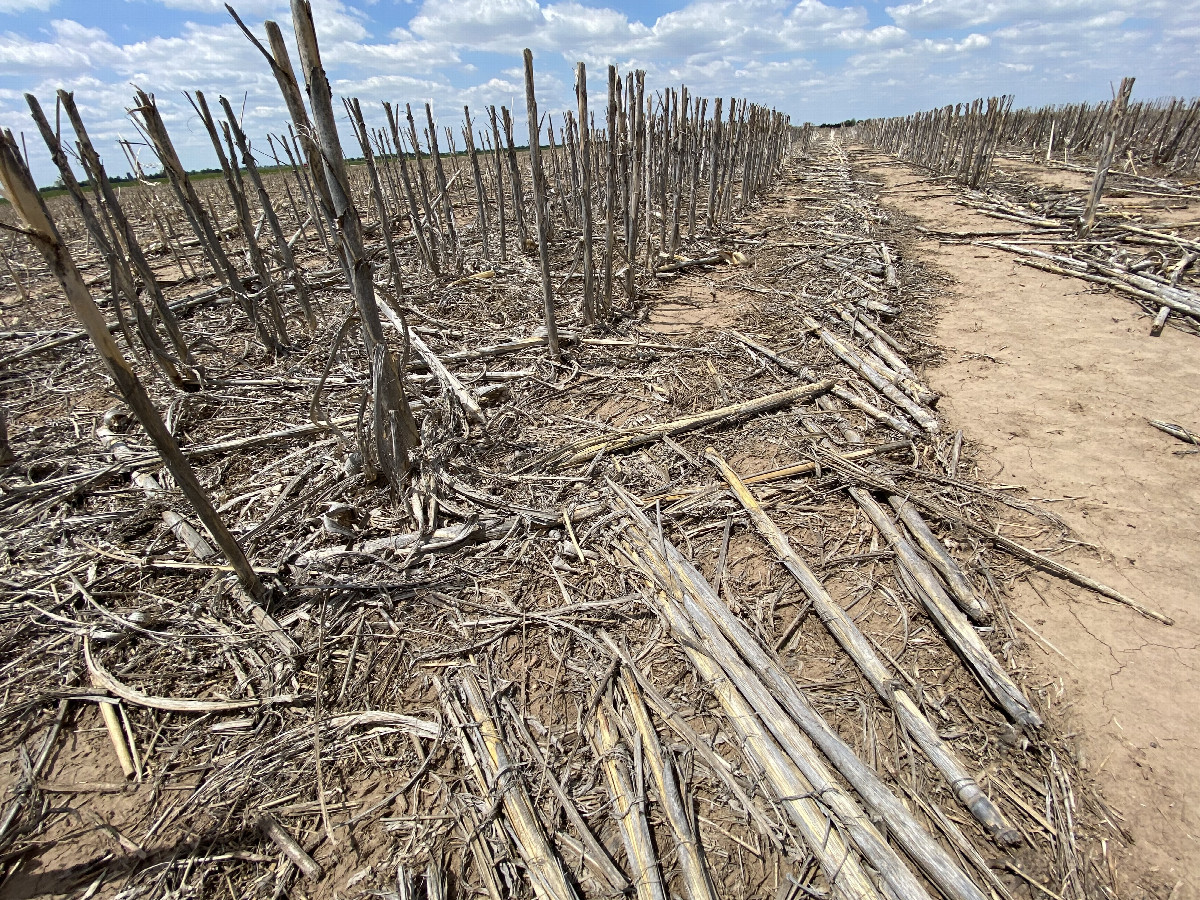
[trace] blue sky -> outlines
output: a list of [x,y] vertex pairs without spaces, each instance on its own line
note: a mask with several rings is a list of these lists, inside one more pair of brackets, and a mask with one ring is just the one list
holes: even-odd
[[[479,111],[489,102],[524,109],[520,64],[521,48],[533,48],[540,107],[551,112],[573,105],[573,63],[586,61],[594,98],[603,90],[606,64],[646,69],[649,87],[684,84],[700,95],[744,96],[813,122],[896,114],[1003,92],[1015,93],[1018,106],[1106,99],[1121,76],[1136,75],[1135,98],[1200,95],[1200,0],[913,0],[899,3],[771,0],[633,3],[612,0],[313,0],[323,55],[337,94],[360,96],[369,119],[382,125],[380,101],[432,103],[441,123],[457,127],[464,103]],[[30,90],[52,109],[55,88],[71,89],[108,166],[121,174],[128,168],[114,140],[137,137],[125,114],[135,84],[156,95],[186,165],[215,166],[215,157],[182,91],[199,88],[214,100],[222,94],[246,109],[245,126],[253,138],[281,128],[286,120],[282,101],[264,62],[232,24],[221,0],[0,0],[0,126],[26,132],[36,180],[46,184],[55,177],[21,96]],[[288,0],[241,0],[233,4],[257,34],[268,17],[290,30]]]

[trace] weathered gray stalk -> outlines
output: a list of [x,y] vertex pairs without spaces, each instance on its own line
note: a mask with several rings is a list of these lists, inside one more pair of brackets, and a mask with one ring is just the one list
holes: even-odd
[[[542,279],[544,324],[547,332],[547,344],[550,357],[557,362],[560,356],[560,350],[548,247],[549,216],[540,150],[538,114],[534,85],[533,58],[530,49],[524,49],[524,72],[527,112],[530,136],[531,177],[533,181],[535,225],[537,232],[537,246]],[[509,121],[506,113],[506,126]]]

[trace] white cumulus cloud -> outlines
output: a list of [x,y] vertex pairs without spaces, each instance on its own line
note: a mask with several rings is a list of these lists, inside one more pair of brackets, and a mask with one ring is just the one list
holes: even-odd
[[13,14],[32,10],[37,11],[49,11],[59,0],[0,0],[0,13]]

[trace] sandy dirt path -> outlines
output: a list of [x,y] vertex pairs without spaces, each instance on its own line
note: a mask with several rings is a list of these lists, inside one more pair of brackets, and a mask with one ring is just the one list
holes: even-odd
[[[1200,342],[1170,328],[1158,339],[1148,337],[1150,320],[1138,307],[1117,295],[1092,292],[1086,283],[1017,265],[1013,256],[997,250],[928,239],[909,249],[956,280],[935,335],[946,351],[946,363],[927,372],[930,386],[944,396],[938,411],[984,453],[981,474],[996,483],[1024,485],[1032,496],[1056,501],[1050,507],[1068,522],[1084,545],[1069,553],[1070,564],[1176,619],[1169,628],[1054,579],[1036,575],[1018,585],[1010,603],[1031,630],[1028,652],[1050,681],[1061,679],[1067,728],[1078,735],[1081,760],[1136,842],[1118,855],[1117,869],[1123,897],[1200,898],[1200,579],[1200,455],[1176,455],[1187,446],[1146,425],[1149,417],[1200,427]],[[926,227],[948,232],[1003,231],[1007,224],[960,206],[916,171],[873,154],[855,153],[851,159],[882,187],[884,207],[905,213]]]

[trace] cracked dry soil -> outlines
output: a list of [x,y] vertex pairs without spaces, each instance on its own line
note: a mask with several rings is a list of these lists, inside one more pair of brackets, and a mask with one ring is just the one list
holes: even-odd
[[[1194,574],[1200,548],[1200,455],[1176,455],[1183,445],[1147,425],[1147,418],[1200,424],[1200,348],[1193,337],[1168,328],[1160,338],[1149,338],[1149,316],[1118,295],[1092,291],[1084,282],[1023,267],[999,250],[924,237],[907,249],[954,279],[935,337],[946,350],[946,362],[928,373],[931,387],[944,396],[939,411],[986,455],[992,482],[1024,486],[1069,522],[1080,542],[1068,563],[1175,618],[1174,627],[1165,627],[1064,583],[1035,574],[1024,580],[1010,602],[1027,634],[1030,655],[1059,694],[1067,723],[1079,742],[1080,760],[1135,841],[1117,857],[1123,897],[1200,898],[1200,773],[1195,765],[1200,747],[1200,586]],[[931,192],[931,183],[917,171],[871,153],[857,153],[856,165],[879,183],[884,206],[932,230],[951,232],[997,231],[1000,223],[955,203],[952,195]],[[1196,218],[1196,204],[1184,216]]]

